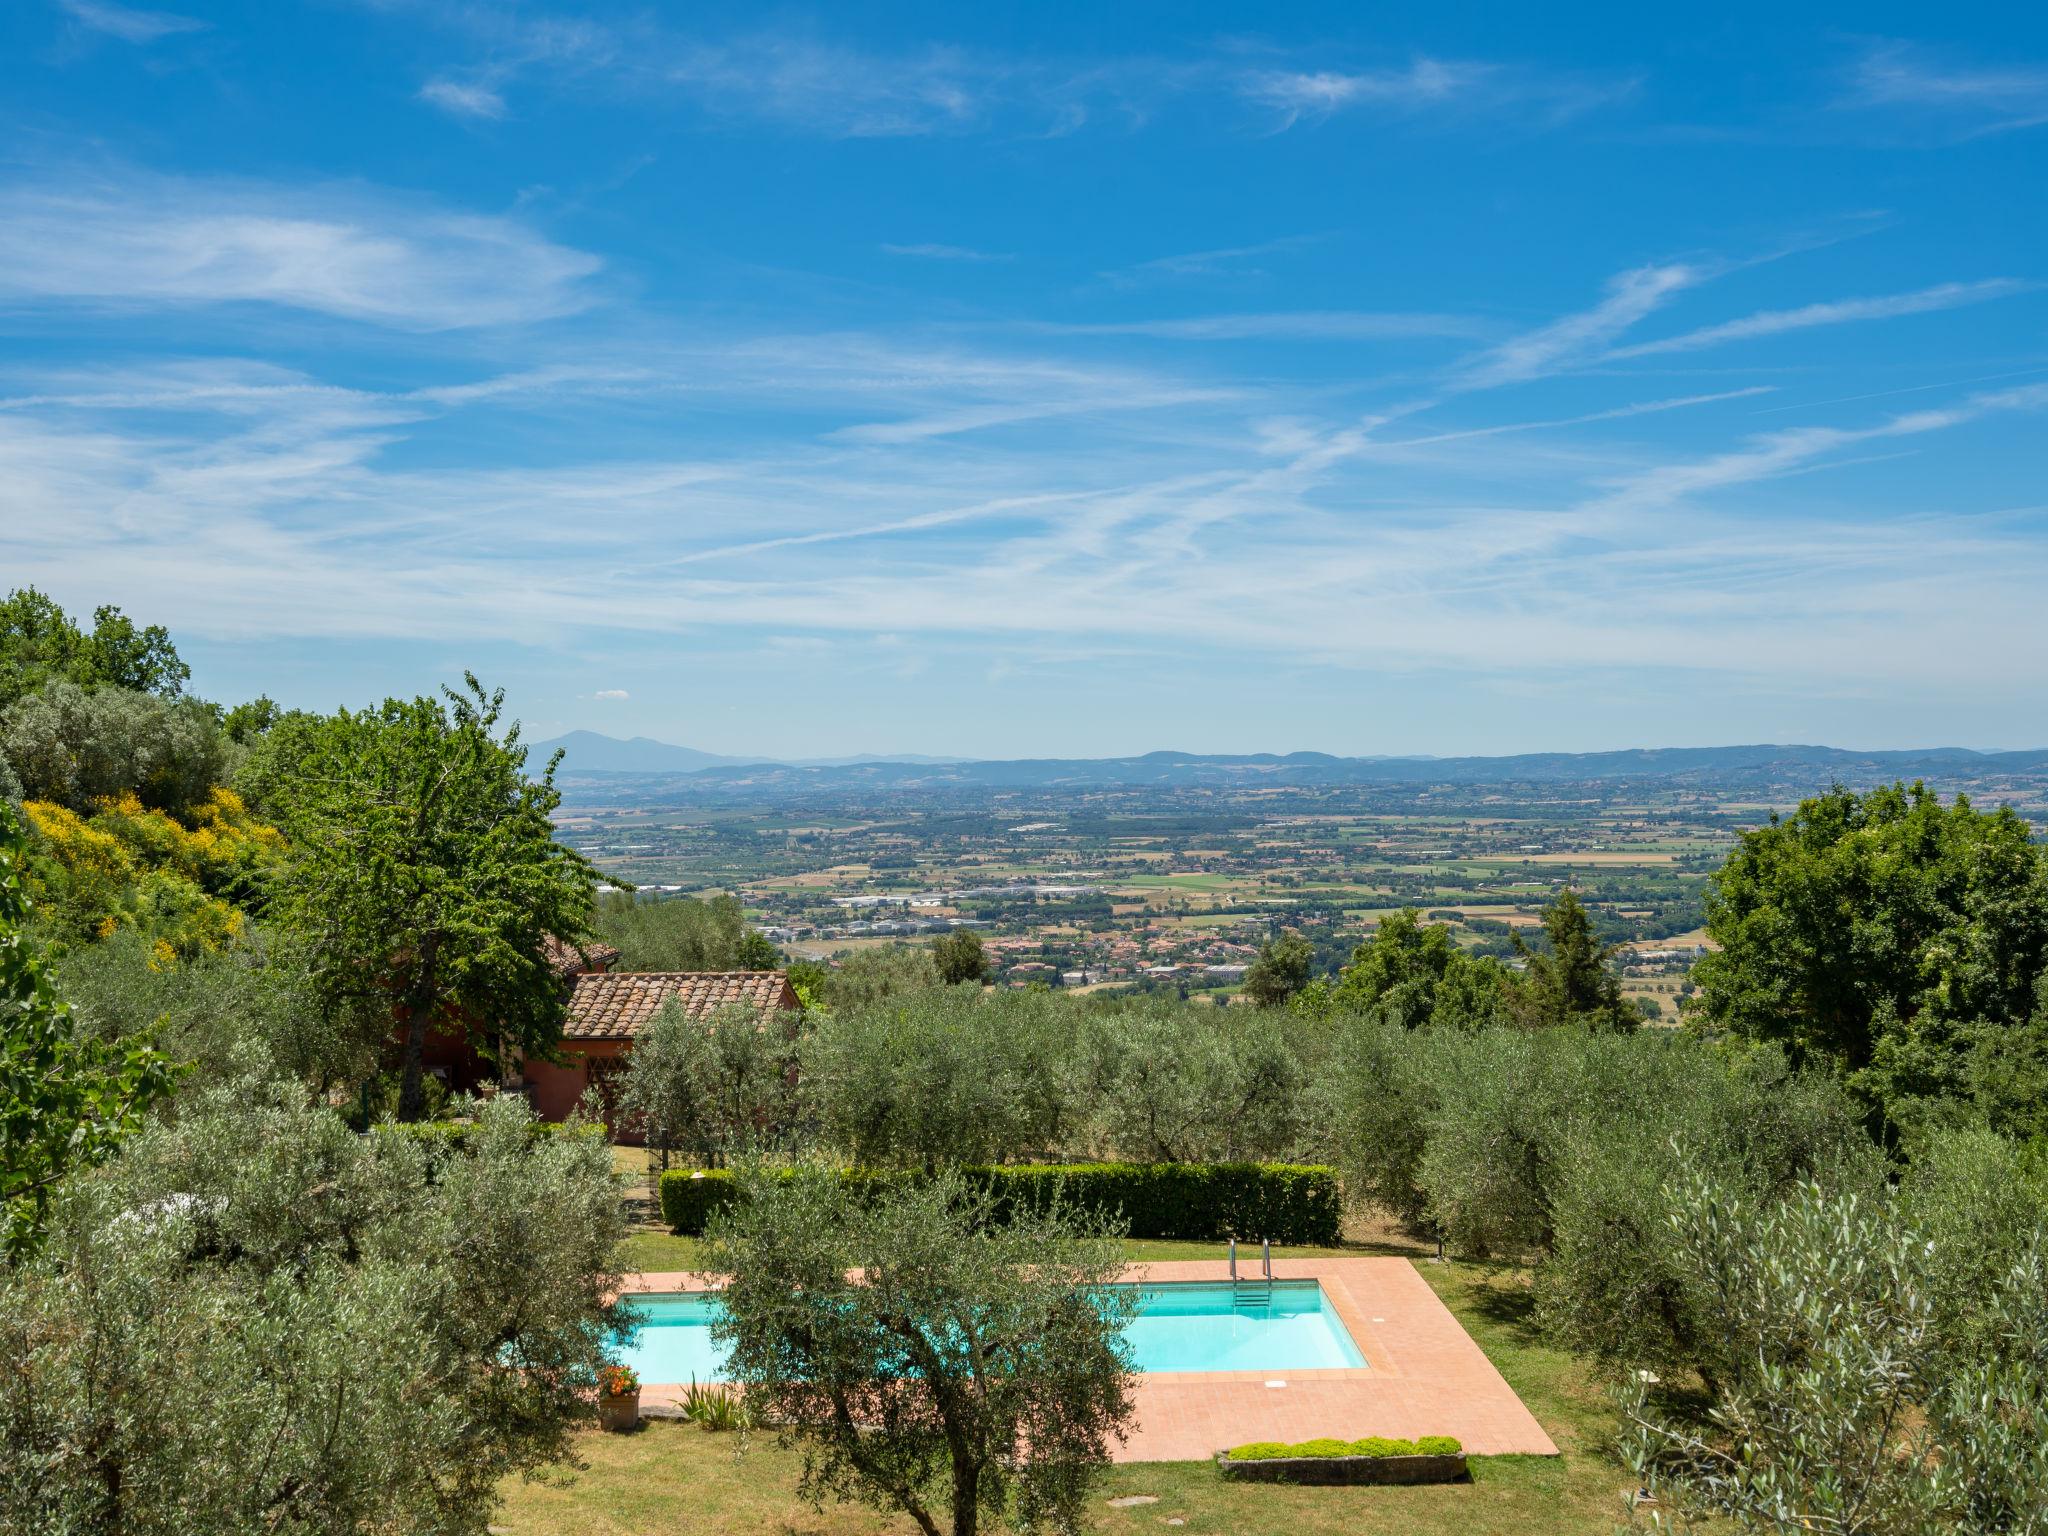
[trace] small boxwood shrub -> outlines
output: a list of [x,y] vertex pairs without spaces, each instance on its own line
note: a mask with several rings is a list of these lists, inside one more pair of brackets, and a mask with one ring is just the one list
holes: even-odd
[[1424,1436],[1417,1440],[1371,1437],[1349,1441],[1332,1438],[1320,1438],[1298,1443],[1256,1442],[1234,1448],[1227,1453],[1232,1460],[1245,1461],[1309,1458],[1361,1457],[1382,1458],[1419,1455],[1455,1455],[1463,1453],[1460,1441],[1448,1436]]
[[660,1176],[659,1193],[663,1220],[679,1235],[702,1236],[712,1216],[737,1200],[739,1193],[729,1172],[722,1170],[670,1170]]
[[[1133,1238],[1212,1240],[1235,1236],[1242,1242],[1268,1238],[1277,1244],[1328,1245],[1338,1242],[1341,1203],[1334,1169],[1318,1165],[1097,1163],[1060,1165],[1006,1165],[966,1169],[967,1175],[991,1190],[998,1220],[1017,1210],[1040,1210],[1058,1196],[1073,1205],[1121,1212]],[[738,1197],[729,1173],[722,1170],[671,1170],[660,1181],[663,1217],[679,1235],[701,1235],[712,1214]],[[840,1175],[851,1186],[871,1188],[923,1176],[913,1171],[856,1169]]]

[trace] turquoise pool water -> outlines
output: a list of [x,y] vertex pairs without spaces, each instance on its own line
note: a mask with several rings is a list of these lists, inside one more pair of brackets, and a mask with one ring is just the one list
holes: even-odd
[[[1310,1280],[1274,1282],[1269,1304],[1237,1306],[1230,1284],[1181,1283],[1139,1287],[1139,1311],[1125,1331],[1138,1372],[1159,1373],[1364,1368],[1365,1361],[1335,1312],[1327,1308],[1320,1284]],[[631,1304],[639,1325],[617,1353],[647,1383],[709,1382],[722,1378],[725,1358],[712,1341],[710,1327],[720,1308],[714,1295],[657,1292],[637,1298]]]

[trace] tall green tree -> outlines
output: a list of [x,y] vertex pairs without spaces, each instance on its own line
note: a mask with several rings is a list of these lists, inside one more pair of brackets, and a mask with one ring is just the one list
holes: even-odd
[[135,1038],[109,1041],[79,1036],[67,1005],[57,996],[46,961],[23,933],[30,909],[26,880],[27,837],[13,808],[0,801],[0,1254],[12,1259],[27,1255],[41,1240],[55,1190],[67,1173],[105,1160],[139,1125],[148,1106],[169,1091],[177,1074],[170,1060]]
[[1415,909],[1387,913],[1371,936],[1357,947],[1329,997],[1332,1004],[1355,1012],[1379,1010],[1391,1021],[1412,1029],[1429,1022],[1472,1029],[1501,1021],[1506,969],[1490,958],[1465,954],[1454,942],[1447,924],[1424,924]]
[[402,1033],[401,1119],[424,1114],[423,1054],[430,1030],[458,1031],[490,1059],[512,1048],[542,1054],[559,1042],[565,996],[544,949],[549,936],[573,940],[588,933],[595,876],[585,859],[554,838],[551,814],[560,802],[552,760],[537,778],[529,777],[516,723],[500,732],[504,698],[468,676],[464,690],[276,725],[249,766],[251,779],[287,829],[293,853],[279,884],[276,912],[282,924],[303,936],[313,985],[328,1007],[388,1033],[394,1020]]
[[731,1276],[715,1335],[729,1350],[729,1371],[755,1410],[805,1455],[801,1492],[820,1503],[834,1497],[906,1514],[926,1536],[974,1536],[985,1518],[1008,1519],[1017,1529],[1076,1529],[1091,1486],[1132,1414],[1130,1361],[1119,1332],[1134,1303],[1130,1290],[1111,1285],[1123,1268],[1118,1245],[1097,1218],[1066,1210],[1022,1212],[997,1225],[989,1198],[953,1174],[857,1200],[830,1174],[807,1169],[790,1178],[761,1177],[715,1232],[708,1264]]
[[1631,1031],[1641,1026],[1641,1013],[1622,995],[1619,978],[1609,962],[1614,949],[1599,942],[1589,913],[1572,888],[1566,886],[1545,910],[1542,920],[1547,946],[1541,950],[1532,949],[1515,936],[1518,949],[1527,959],[1527,969],[1520,991],[1528,1021],[1543,1026],[1574,1026],[1598,1030]]
[[1281,1006],[1308,985],[1313,974],[1314,950],[1309,940],[1297,930],[1290,929],[1263,945],[1257,958],[1247,970],[1243,984],[1245,994],[1261,1007]]
[[979,985],[990,979],[992,969],[980,936],[971,929],[956,928],[934,940],[931,946],[933,960],[942,983],[948,985],[968,983]]
[[1922,785],[1893,785],[1861,794],[1839,787],[1743,836],[1707,892],[1707,928],[1718,947],[1694,968],[1700,1018],[1740,1036],[1780,1042],[1793,1059],[1855,1076],[1879,1105],[1895,1109],[1904,1098],[1969,1093],[1967,1063],[1974,1049],[1999,1049],[1984,1037],[2024,1028],[2037,1011],[2038,989],[2048,965],[2048,861],[2011,808],[1982,813],[1960,795],[1948,807]]
[[115,606],[101,606],[95,613],[93,630],[85,631],[52,599],[33,586],[12,591],[0,603],[0,707],[56,682],[65,680],[88,688],[107,686],[172,698],[179,696],[190,676],[189,667],[180,659],[166,629],[157,625],[139,628]]

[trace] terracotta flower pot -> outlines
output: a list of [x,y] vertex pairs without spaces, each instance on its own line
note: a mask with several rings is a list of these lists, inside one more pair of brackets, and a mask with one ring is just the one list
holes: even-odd
[[600,1394],[600,1428],[607,1431],[620,1432],[635,1428],[639,1421],[639,1389],[623,1394]]

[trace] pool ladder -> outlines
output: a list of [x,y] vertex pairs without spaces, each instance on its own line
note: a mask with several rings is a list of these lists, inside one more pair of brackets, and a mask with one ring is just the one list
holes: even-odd
[[1229,1239],[1229,1265],[1234,1308],[1268,1308],[1271,1303],[1273,1280],[1270,1239],[1261,1239],[1261,1273],[1256,1276],[1239,1272],[1236,1237]]

